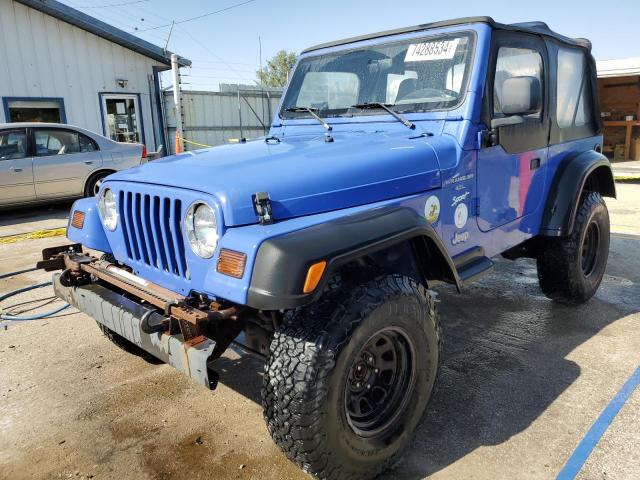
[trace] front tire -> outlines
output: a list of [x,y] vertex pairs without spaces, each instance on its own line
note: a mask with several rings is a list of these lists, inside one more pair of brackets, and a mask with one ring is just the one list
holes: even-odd
[[290,459],[305,471],[323,479],[365,479],[374,477],[393,463],[401,454],[411,439],[429,401],[438,371],[441,349],[440,327],[433,299],[425,289],[411,279],[397,275],[388,275],[375,278],[355,288],[330,292],[314,304],[288,313],[273,339],[265,373],[262,394],[263,410],[268,429],[274,441]]
[[541,289],[546,296],[560,303],[575,305],[584,303],[595,294],[603,278],[609,253],[610,231],[609,214],[605,203],[599,193],[591,192],[584,195],[577,211],[573,231],[568,237],[550,240],[537,257],[538,278]]

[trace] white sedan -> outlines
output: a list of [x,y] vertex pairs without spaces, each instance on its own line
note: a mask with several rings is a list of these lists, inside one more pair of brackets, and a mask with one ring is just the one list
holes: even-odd
[[60,124],[38,123],[11,123],[0,125],[0,203],[2,207],[67,199],[96,194],[104,177],[116,171],[132,167],[145,162],[147,156],[146,147],[141,144],[116,142],[97,134],[78,127]]

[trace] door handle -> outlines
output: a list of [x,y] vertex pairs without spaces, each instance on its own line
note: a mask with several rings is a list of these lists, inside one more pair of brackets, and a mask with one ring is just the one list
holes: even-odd
[[84,163],[88,165],[90,165],[94,163],[93,161],[85,161]]
[[14,172],[16,173],[21,172],[24,170],[21,168],[11,167],[10,169]]
[[541,162],[540,158],[533,158],[530,162],[530,170],[534,170],[540,167]]

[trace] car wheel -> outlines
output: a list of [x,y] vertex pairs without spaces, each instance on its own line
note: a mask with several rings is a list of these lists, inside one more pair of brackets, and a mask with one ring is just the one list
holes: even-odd
[[99,172],[91,177],[87,182],[85,189],[84,196],[87,197],[96,196],[100,189],[102,182],[105,177],[109,175],[109,172]]
[[602,280],[606,268],[609,250],[610,234],[609,214],[605,203],[599,193],[591,192],[583,196],[577,212],[572,234],[563,238],[551,240],[542,250],[537,259],[538,276],[541,289],[547,297],[561,303],[577,305],[586,302],[595,294]]
[[345,288],[331,292],[312,305],[287,313],[271,344],[262,391],[263,410],[268,429],[274,441],[290,459],[305,471],[323,479],[373,478],[396,461],[404,451],[423,415],[431,395],[436,378],[441,354],[441,339],[439,323],[433,299],[423,287],[410,279],[399,275],[379,276],[355,288]]

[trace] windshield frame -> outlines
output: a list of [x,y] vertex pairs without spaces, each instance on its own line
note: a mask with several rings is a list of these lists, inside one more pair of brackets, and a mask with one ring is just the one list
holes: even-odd
[[[468,36],[471,50],[468,59],[468,65],[460,89],[460,95],[457,102],[451,106],[436,108],[419,108],[406,110],[401,107],[423,105],[427,103],[412,103],[394,105],[394,110],[403,115],[410,116],[420,114],[452,111],[460,108],[466,102],[470,82],[474,71],[478,45],[478,34],[475,29],[464,28],[435,33],[415,32],[401,39],[390,41],[366,41],[366,45],[332,47],[330,52],[316,51],[312,54],[305,55],[300,58],[297,64],[285,91],[277,114],[280,121],[308,120],[308,114],[297,114],[286,111],[287,100],[292,92],[293,79],[298,70],[303,63],[338,55],[346,55],[352,52],[378,47],[393,46],[410,43],[434,41],[443,38],[455,36]],[[365,116],[388,116],[389,114],[383,110],[362,110],[346,108],[344,113],[335,114],[330,110],[321,111],[323,118],[351,118]]]

